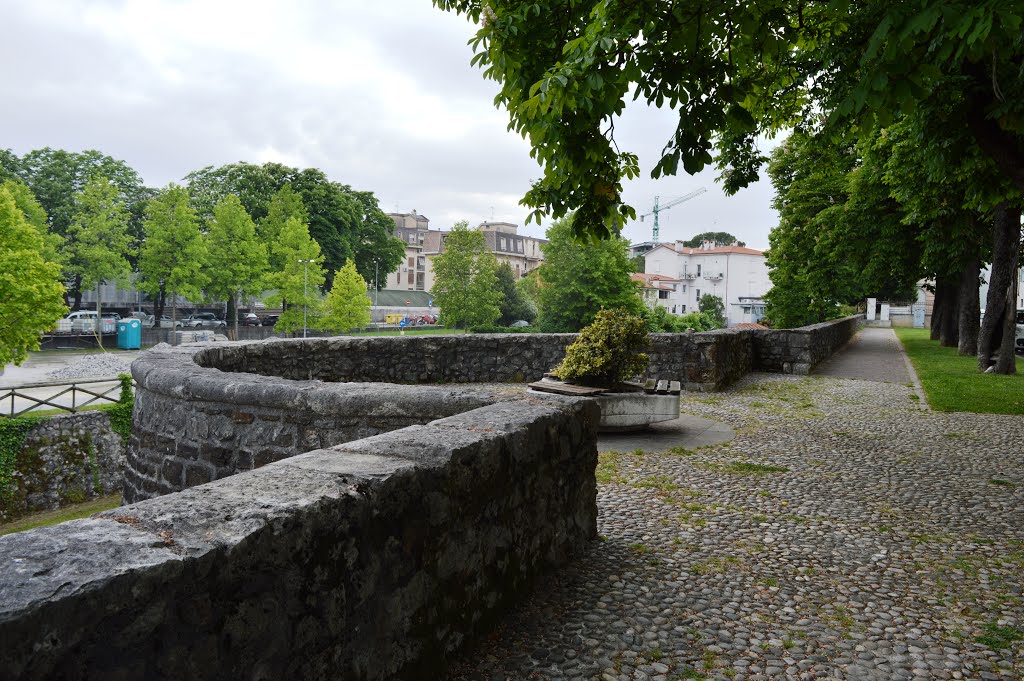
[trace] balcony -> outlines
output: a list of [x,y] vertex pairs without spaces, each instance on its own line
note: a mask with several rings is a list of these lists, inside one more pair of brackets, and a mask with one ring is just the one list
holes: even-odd
[[704,279],[713,281],[717,281],[722,279],[724,275],[723,273],[704,273]]

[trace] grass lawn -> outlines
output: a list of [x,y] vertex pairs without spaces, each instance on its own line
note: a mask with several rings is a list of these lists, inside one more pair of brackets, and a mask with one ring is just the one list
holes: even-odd
[[39,513],[24,517],[6,524],[0,525],[0,535],[4,535],[40,527],[57,524],[71,520],[83,518],[98,512],[118,507],[122,501],[121,494],[114,494],[78,504],[70,505],[58,510]]
[[[956,411],[980,413],[1024,414],[1024,374],[1005,375],[985,374],[978,371],[977,358],[958,356],[956,348],[939,347],[938,341],[930,341],[928,329],[895,328],[894,330],[902,343],[920,380],[930,406],[937,411]],[[1024,358],[1018,357],[1018,364],[1024,363]]]

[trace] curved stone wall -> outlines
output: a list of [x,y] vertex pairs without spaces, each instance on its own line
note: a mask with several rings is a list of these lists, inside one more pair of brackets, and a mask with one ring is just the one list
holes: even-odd
[[[467,638],[481,631],[542,573],[565,563],[596,535],[596,429],[600,411],[592,400],[554,396],[539,399],[520,388],[333,383],[235,373],[214,368],[209,347],[164,348],[146,353],[132,366],[137,385],[131,473],[133,494],[158,494],[178,484],[185,489],[128,505],[92,518],[0,537],[0,667],[13,678],[359,679],[441,678],[446,660]],[[311,349],[300,341],[280,344],[291,353]]]

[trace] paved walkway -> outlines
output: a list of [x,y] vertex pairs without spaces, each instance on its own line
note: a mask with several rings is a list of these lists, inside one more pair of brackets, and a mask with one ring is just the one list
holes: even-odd
[[[1024,417],[937,413],[923,409],[903,377],[892,383],[898,364],[879,377],[885,381],[752,374],[725,393],[683,395],[683,412],[722,423],[735,432],[733,441],[689,451],[602,453],[598,496],[600,537],[573,564],[537,583],[534,592],[452,664],[451,680],[587,679],[617,681],[828,679],[859,681],[903,679],[977,679],[1005,681],[1024,679]],[[869,330],[850,351],[889,335]]]
[[901,344],[892,329],[884,328],[865,327],[840,351],[817,367],[813,373],[822,376],[892,383],[908,384],[913,381]]

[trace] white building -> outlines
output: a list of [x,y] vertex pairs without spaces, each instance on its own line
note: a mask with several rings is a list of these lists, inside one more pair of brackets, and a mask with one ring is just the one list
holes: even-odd
[[678,241],[674,245],[662,244],[645,253],[645,273],[664,276],[679,281],[674,302],[676,315],[697,311],[700,295],[709,294],[720,297],[724,301],[728,325],[756,322],[764,315],[764,295],[771,288],[764,253],[754,249],[736,246],[721,246],[708,242],[697,248],[688,248]]
[[655,306],[661,306],[669,313],[679,315],[684,314],[686,305],[684,298],[687,286],[685,281],[659,274],[637,273],[631,273],[631,277],[637,284],[641,292],[641,297],[645,305],[653,310]]

